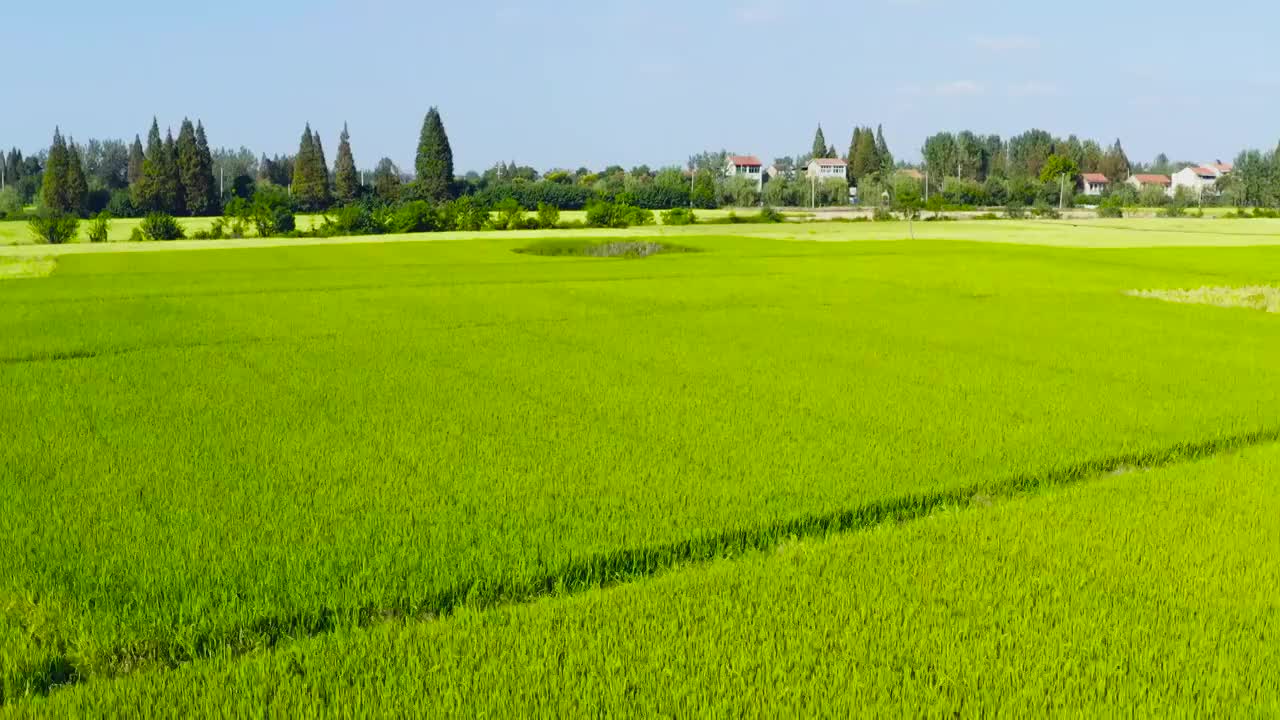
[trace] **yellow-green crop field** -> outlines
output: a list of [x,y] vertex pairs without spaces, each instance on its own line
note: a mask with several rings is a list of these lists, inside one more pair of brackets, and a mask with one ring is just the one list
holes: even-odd
[[438,234],[336,244],[236,248],[216,242],[44,248],[5,248],[9,261],[46,266],[0,282],[0,716],[551,716],[1044,715],[1266,716],[1280,713],[1280,316],[1254,308],[1162,301],[1159,291],[1280,287],[1280,243],[1272,221],[917,222],[913,242],[904,223],[658,228],[556,234],[572,240],[652,240],[692,250],[632,259],[520,254],[539,233]]

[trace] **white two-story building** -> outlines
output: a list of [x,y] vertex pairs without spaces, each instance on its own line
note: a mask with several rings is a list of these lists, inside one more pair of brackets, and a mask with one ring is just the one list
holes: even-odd
[[815,158],[808,163],[806,173],[808,178],[820,180],[837,179],[844,180],[847,176],[847,163],[837,158]]
[[759,158],[752,156],[731,156],[728,160],[725,173],[729,177],[745,177],[754,181],[759,189],[763,187],[763,166]]

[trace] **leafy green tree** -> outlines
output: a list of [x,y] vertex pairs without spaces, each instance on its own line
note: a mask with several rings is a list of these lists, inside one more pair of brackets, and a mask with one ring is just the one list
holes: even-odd
[[1079,173],[1079,167],[1076,161],[1066,155],[1054,154],[1049,156],[1043,165],[1039,176],[1042,183],[1049,183],[1054,182],[1065,176],[1069,180],[1073,180]]
[[816,131],[812,146],[812,158],[822,158],[827,157],[828,147],[822,127],[819,125]]
[[52,213],[71,213],[74,207],[71,203],[67,186],[68,168],[70,161],[70,154],[66,143],[60,132],[60,128],[56,128],[45,165],[41,190],[41,205]]
[[1097,171],[1105,175],[1113,183],[1121,183],[1128,179],[1130,172],[1130,163],[1118,138],[1114,145],[1106,151],[1099,162]]
[[80,151],[73,139],[68,145],[67,152],[66,174],[64,184],[65,192],[66,212],[79,215],[84,213],[88,191],[88,184]]
[[145,159],[143,147],[139,136],[135,135],[135,139],[130,147],[127,174],[127,178],[128,186],[132,188],[140,181],[143,176],[143,167]]
[[716,171],[708,169],[699,169],[694,174],[690,199],[692,207],[704,209],[712,209],[717,207]]
[[375,168],[373,186],[375,196],[384,203],[391,204],[398,201],[401,193],[401,172],[391,159],[383,157]]
[[350,135],[346,124],[344,123],[336,158],[334,173],[334,194],[337,201],[344,203],[351,203],[359,197],[360,189],[359,177],[350,143]]
[[437,108],[433,107],[427,113],[422,126],[415,164],[418,193],[425,199],[437,202],[447,201],[453,197],[454,167],[453,155],[449,140]]

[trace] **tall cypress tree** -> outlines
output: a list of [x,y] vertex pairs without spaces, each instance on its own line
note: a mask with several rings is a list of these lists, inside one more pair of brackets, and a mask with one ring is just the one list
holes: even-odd
[[823,158],[827,155],[828,146],[821,125],[819,125],[814,138],[811,152],[813,158]]
[[335,162],[334,177],[334,195],[339,202],[346,203],[353,202],[358,196],[360,188],[358,175],[350,143],[350,137],[346,123],[340,136],[340,141]]
[[150,129],[140,178],[132,187],[132,196],[135,207],[142,212],[154,212],[162,209],[161,190],[164,168],[164,149],[157,122],[153,117],[153,123]]
[[876,132],[876,151],[879,167],[882,173],[889,174],[893,169],[895,165],[895,160],[887,145],[883,132],[882,125],[878,125]]
[[313,134],[314,155],[311,169],[314,176],[312,182],[317,191],[319,197],[320,209],[327,209],[331,203],[331,196],[329,184],[330,179],[327,162],[319,132]]
[[856,145],[849,159],[849,174],[853,177],[855,182],[859,182],[865,177],[880,170],[876,155],[874,134],[870,128],[861,128],[858,133]]
[[323,149],[317,133],[313,133],[308,123],[300,141],[299,150],[294,163],[292,176],[293,180],[292,191],[293,196],[301,207],[310,210],[324,210],[328,205],[328,181],[327,170],[323,156]]
[[453,197],[454,168],[453,155],[447,135],[437,108],[433,107],[427,113],[421,130],[415,166],[418,191],[423,198],[438,202],[449,200]]
[[194,124],[188,119],[184,117],[176,143],[176,157],[180,180],[183,191],[183,205],[192,214],[200,215],[206,200],[200,195],[207,192],[207,188],[201,188],[199,150],[196,142]]
[[69,152],[64,139],[60,133],[60,129],[56,127],[52,142],[45,165],[40,197],[44,207],[55,212],[68,212],[72,210],[69,206],[66,186],[68,165],[70,161]]
[[179,166],[177,148],[171,129],[168,129],[164,143],[162,157],[161,190],[160,194],[161,210],[173,215],[185,215],[185,205],[181,174]]
[[73,138],[67,148],[66,174],[64,182],[66,211],[75,214],[83,214],[85,208],[88,191],[87,181],[80,153]]
[[855,126],[846,158],[847,163],[846,170],[846,178],[851,187],[856,185],[857,177],[854,171],[853,166],[854,158],[857,152],[862,129]]
[[127,173],[127,178],[130,188],[133,188],[143,176],[143,165],[145,157],[143,147],[139,136],[135,135],[135,139],[130,149],[129,161]]
[[196,181],[201,190],[197,196],[200,202],[199,208],[188,208],[193,214],[204,215],[210,215],[219,214],[221,207],[221,194],[218,182],[214,175],[214,164],[206,133],[201,121],[197,121],[195,133],[198,155],[198,162],[196,174]]

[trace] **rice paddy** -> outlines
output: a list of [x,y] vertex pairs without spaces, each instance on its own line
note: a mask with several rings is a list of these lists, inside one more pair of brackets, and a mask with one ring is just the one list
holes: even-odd
[[[1267,509],[1280,430],[1274,315],[1132,297],[1131,288],[1272,287],[1280,280],[1280,252],[1271,247],[1074,248],[948,241],[802,242],[812,226],[668,229],[572,235],[593,248],[623,239],[695,249],[628,259],[526,254],[531,238],[514,232],[449,240],[166,252],[60,252],[51,276],[0,282],[0,484],[8,493],[0,530],[0,698],[5,710],[59,714],[214,713],[233,707],[342,714],[464,712],[691,714],[700,707],[732,714],[881,706],[919,714],[1009,708],[1043,713],[1127,702],[1123,707],[1275,710],[1276,561],[1250,549],[1276,545],[1279,514]],[[871,224],[821,226],[822,239],[879,237]]]

